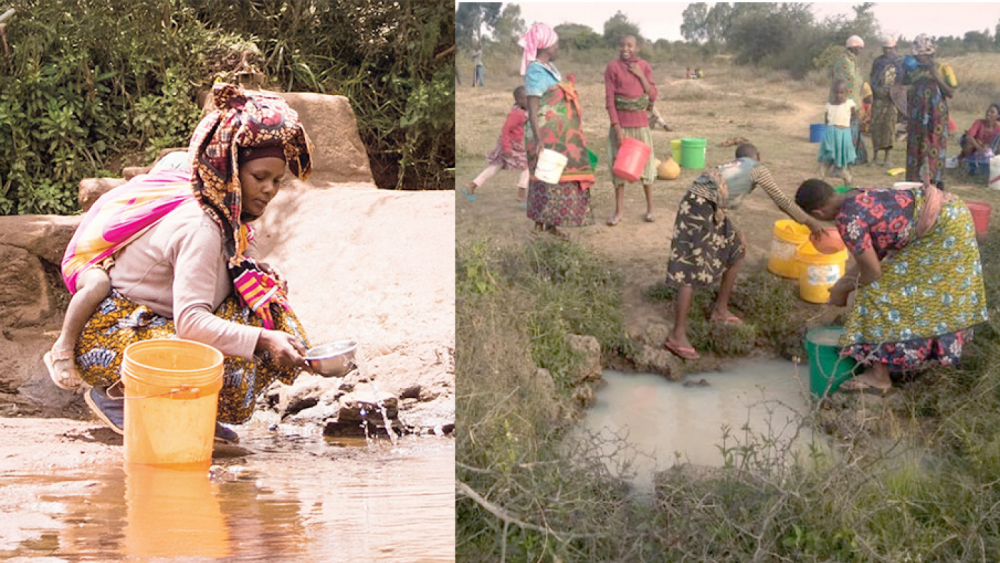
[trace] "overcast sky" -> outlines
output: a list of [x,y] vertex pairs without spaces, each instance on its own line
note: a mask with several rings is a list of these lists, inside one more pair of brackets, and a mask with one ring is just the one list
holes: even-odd
[[[578,2],[558,0],[541,1],[526,0],[517,3],[527,25],[540,21],[554,26],[563,23],[577,23],[586,25],[601,33],[605,22],[620,10],[632,21],[639,25],[641,34],[648,39],[682,40],[680,29],[683,12],[690,2],[622,2],[607,0],[592,2]],[[1000,18],[1000,2],[877,2],[873,11],[883,30],[910,38],[924,32],[933,36],[963,36],[968,30],[981,31],[988,28],[992,35]],[[818,20],[837,15],[853,16],[852,6],[861,3],[813,2],[813,12]],[[706,2],[710,6],[716,2]]]

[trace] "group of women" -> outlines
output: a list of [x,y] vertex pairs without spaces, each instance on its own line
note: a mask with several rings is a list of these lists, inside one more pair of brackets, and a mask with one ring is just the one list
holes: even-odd
[[[923,34],[914,41],[913,50],[917,66],[907,70],[903,80],[909,85],[908,104],[907,180],[921,182],[921,187],[903,190],[855,189],[841,194],[821,180],[806,180],[796,192],[796,205],[815,220],[834,222],[856,262],[831,290],[831,305],[845,306],[851,293],[856,293],[841,342],[843,355],[853,357],[868,369],[843,385],[843,390],[882,391],[890,389],[892,371],[913,370],[932,364],[949,365],[957,362],[976,325],[988,320],[978,245],[970,212],[960,198],[941,190],[947,117],[947,98],[954,93],[953,82],[936,62],[934,44]],[[595,182],[581,129],[579,99],[571,80],[565,80],[553,64],[558,54],[558,36],[548,25],[535,23],[524,36],[522,70],[528,97],[529,127],[525,129],[530,170],[534,171],[540,149],[549,148],[568,157],[569,163],[559,182],[551,185],[531,176],[527,213],[538,229],[560,235],[559,226],[582,226],[591,220],[588,188]],[[873,125],[882,141],[874,149],[888,152],[885,140],[892,138],[887,131],[895,125],[888,108],[897,75],[888,76],[882,63],[883,80],[877,83]],[[849,45],[841,70],[845,74],[857,73],[855,56],[862,45]],[[701,282],[718,283],[725,275],[721,268],[697,273]],[[679,350],[697,356],[669,339],[664,346],[676,354]],[[708,205],[718,207],[724,198],[706,199]],[[742,246],[742,235],[735,234],[732,239]],[[711,256],[698,263],[710,264]],[[691,284],[681,280],[682,289]]]

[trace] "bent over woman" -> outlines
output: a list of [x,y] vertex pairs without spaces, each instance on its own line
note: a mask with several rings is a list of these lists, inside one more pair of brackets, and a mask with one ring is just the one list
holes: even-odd
[[870,389],[885,391],[891,388],[890,370],[913,370],[930,364],[951,365],[959,362],[964,344],[972,338],[973,327],[987,320],[986,300],[978,245],[971,213],[962,200],[931,185],[908,190],[851,190],[845,194],[837,193],[822,180],[812,179],[803,183],[797,191],[796,201],[801,208],[817,219],[835,222],[843,240],[857,261],[831,289],[830,304],[844,306],[850,292],[856,291],[855,303],[846,320],[841,341],[842,355],[853,357],[868,370],[844,383],[840,389],[859,391]]

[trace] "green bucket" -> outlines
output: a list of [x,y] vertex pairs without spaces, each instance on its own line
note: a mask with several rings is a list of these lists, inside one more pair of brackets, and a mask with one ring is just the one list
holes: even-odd
[[587,150],[588,154],[589,162],[592,170],[595,171],[597,170],[598,162],[598,155],[588,148]]
[[826,326],[811,329],[807,332],[805,345],[809,358],[810,382],[810,391],[816,397],[821,398],[836,391],[842,383],[854,376],[857,365],[855,359],[848,357],[839,357],[839,340],[844,328],[837,326]]
[[703,169],[705,166],[707,139],[696,137],[685,137],[681,139],[681,166],[686,169],[696,170]]

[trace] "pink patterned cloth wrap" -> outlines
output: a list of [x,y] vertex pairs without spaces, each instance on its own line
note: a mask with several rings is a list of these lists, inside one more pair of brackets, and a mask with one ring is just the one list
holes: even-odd
[[519,41],[519,45],[523,48],[520,70],[520,75],[524,75],[528,66],[531,62],[536,60],[538,50],[550,47],[558,41],[558,35],[549,25],[542,23],[535,23],[524,35]]
[[285,311],[291,311],[284,288],[284,287],[271,276],[257,269],[247,268],[233,279],[234,286],[245,303],[256,315],[260,317],[265,328],[273,330],[274,324],[269,305],[273,303],[283,307]]
[[165,169],[152,174],[140,175],[102,195],[85,214],[82,221],[76,230],[63,256],[61,267],[64,282],[71,293],[76,293],[76,278],[86,270],[100,263],[143,234],[181,204],[194,198],[191,188],[189,170]]

